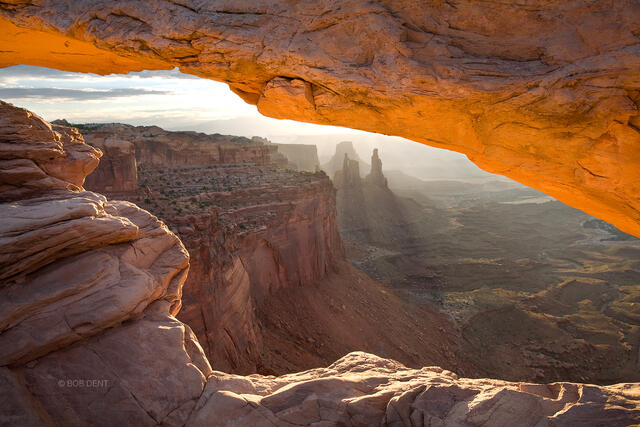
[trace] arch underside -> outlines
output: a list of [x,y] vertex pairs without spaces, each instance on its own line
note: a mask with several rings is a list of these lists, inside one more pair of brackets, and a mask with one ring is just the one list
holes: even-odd
[[232,90],[266,116],[347,127],[400,136],[433,146],[458,151],[485,170],[510,177],[613,224],[625,232],[640,236],[640,6],[637,0],[572,2],[533,0],[520,5],[465,0],[428,2],[383,0],[372,2],[337,1],[327,5],[274,1],[241,2],[223,1],[155,1],[152,7],[142,7],[143,2],[86,0],[73,2],[46,0],[33,4],[27,1],[0,2],[0,67],[24,63],[70,71],[105,74],[178,67],[183,72],[228,83]]

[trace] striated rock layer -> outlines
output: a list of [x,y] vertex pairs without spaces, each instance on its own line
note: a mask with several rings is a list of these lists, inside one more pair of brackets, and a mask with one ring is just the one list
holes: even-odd
[[[139,163],[138,188],[135,192],[107,191],[108,196],[120,197],[138,203],[164,220],[180,237],[191,255],[190,272],[183,291],[183,307],[178,318],[192,327],[214,369],[240,374],[280,374],[327,365],[350,351],[365,350],[396,359],[410,366],[436,364],[467,373],[453,355],[459,344],[459,335],[445,316],[432,310],[407,305],[381,285],[345,262],[336,220],[335,191],[325,173],[307,173],[278,166],[268,159],[276,152],[269,152],[262,163],[235,162],[221,160],[205,165],[194,165],[193,160],[183,163],[171,148],[185,136],[182,132],[154,131],[163,138],[150,136],[149,128],[120,125],[79,125],[85,132],[86,141],[102,148],[103,142],[125,137],[133,141],[138,158],[128,163]],[[209,159],[218,153],[221,137],[199,135],[200,139],[209,141],[199,147],[201,158]],[[115,189],[118,176],[109,173],[99,175],[98,182],[91,181],[92,189]],[[246,139],[227,136],[224,141],[239,140],[246,151],[255,149]],[[145,149],[153,146],[153,163],[149,162]],[[111,152],[106,151],[101,162],[109,165]],[[255,136],[252,141],[262,144],[268,142]]]
[[640,8],[635,0],[586,1],[532,0],[525,2],[432,1],[424,2],[397,0],[313,2],[264,1],[246,2],[181,0],[144,3],[132,0],[109,2],[98,0],[63,2],[48,0],[36,2],[1,2],[2,34],[0,41],[0,65],[33,64],[74,71],[107,73],[178,67],[185,73],[227,82],[232,90],[267,116],[350,127],[406,137],[427,144],[462,152],[483,169],[510,177],[614,224],[623,231],[640,236],[640,80]]
[[[274,368],[264,362],[262,328],[256,312],[267,298],[279,289],[306,286],[325,277],[344,256],[336,223],[333,185],[324,174],[297,173],[278,168],[271,159],[278,146],[264,145],[263,141],[231,136],[198,134],[191,132],[171,132],[155,127],[136,127],[119,124],[81,125],[88,143],[106,151],[96,175],[87,178],[87,188],[139,203],[163,219],[179,234],[192,256],[190,273],[184,291],[184,308],[179,317],[191,326],[216,369],[245,374],[259,370],[272,372]],[[139,171],[135,170],[135,186],[127,192],[118,173],[117,164],[138,165]],[[132,147],[125,155],[112,149],[113,145]]]
[[[82,130],[87,143],[98,148],[106,154],[96,171],[87,177],[87,188],[104,193],[115,194],[134,192],[138,189],[137,166],[152,167],[162,167],[227,164],[232,163],[248,163],[256,165],[262,165],[274,162],[273,158],[277,151],[277,147],[262,144],[262,142],[241,137],[217,134],[211,135],[189,131],[177,132],[170,132],[156,126],[134,126],[116,123],[78,125]],[[70,126],[65,120],[56,122]]]
[[83,179],[97,164],[101,153],[83,142],[82,137],[68,128],[52,126],[28,111],[0,102],[0,159],[12,165],[0,178],[2,222],[0,226],[0,362],[2,398],[1,425],[39,425],[43,424],[76,425],[95,423],[97,415],[105,423],[132,420],[147,424],[167,418],[172,411],[200,395],[211,369],[190,329],[172,317],[180,310],[182,286],[188,271],[188,254],[179,239],[151,214],[128,202],[108,201],[104,196],[82,190]]
[[[96,164],[99,153],[76,135],[71,143],[67,136],[28,111],[0,103],[0,155],[3,160],[27,166],[18,181],[16,174],[0,175],[3,220],[0,224],[2,275],[0,283],[0,423],[4,425],[239,425],[463,425],[627,425],[640,422],[640,391],[637,383],[603,387],[564,383],[537,385],[462,379],[439,368],[407,369],[399,363],[363,353],[351,354],[327,368],[277,377],[252,376],[242,377],[213,371],[191,329],[173,317],[179,311],[181,291],[188,268],[188,255],[177,237],[152,215],[130,203],[109,201],[80,187],[85,176]],[[69,163],[80,167],[62,168]]]
[[334,155],[324,164],[320,167],[331,177],[334,177],[336,173],[343,170],[345,166],[344,163],[345,156],[349,159],[355,161],[358,165],[358,175],[363,176],[370,169],[370,165],[361,160],[354,147],[352,141],[342,141],[336,145]]

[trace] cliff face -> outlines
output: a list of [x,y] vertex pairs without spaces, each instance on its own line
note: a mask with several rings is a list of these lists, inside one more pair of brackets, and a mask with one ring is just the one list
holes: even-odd
[[88,176],[85,182],[85,186],[89,189],[105,193],[123,193],[135,191],[138,186],[137,168],[134,144],[125,140],[119,139],[116,136],[102,140],[91,140],[89,144],[101,150],[104,155],[104,159],[92,174]]
[[82,0],[70,4],[49,0],[34,3],[4,2],[0,62],[3,66],[24,63],[77,71],[109,72],[178,67],[184,72],[229,83],[232,90],[267,116],[350,127],[405,137],[427,144],[462,152],[483,169],[503,174],[618,226],[621,230],[640,236],[640,187],[640,129],[638,71],[640,67],[640,11],[635,0],[594,2],[585,0],[571,2],[538,0],[524,2],[428,1],[381,0],[365,2],[342,0],[328,4],[276,2],[161,2],[151,9],[134,0],[109,4],[96,0]]
[[[91,188],[139,203],[169,223],[182,239],[192,257],[191,270],[184,289],[184,308],[178,317],[193,328],[215,369],[240,373],[251,373],[272,368],[263,363],[263,332],[256,311],[267,297],[279,289],[306,286],[324,278],[343,258],[342,243],[336,226],[334,187],[324,174],[301,173],[280,169],[271,161],[270,154],[275,153],[275,147],[254,139],[228,136],[165,131],[156,127],[137,127],[114,124],[110,125],[84,125],[87,143],[104,148],[117,138],[125,139],[131,148],[123,159],[120,151],[105,151],[103,164],[96,171],[105,171],[86,183]],[[112,167],[116,163],[140,165],[134,191],[125,191]]]
[[[1,255],[0,353],[2,400],[2,422],[15,425],[82,424],[94,422],[96,413],[109,413],[108,423],[134,419],[143,424],[171,418],[169,414],[185,402],[198,397],[211,370],[189,328],[172,318],[181,308],[180,292],[188,271],[188,254],[178,238],[151,214],[128,202],[108,201],[104,196],[81,189],[84,178],[97,164],[100,152],[85,144],[79,134],[68,128],[52,126],[28,111],[0,102],[0,153],[3,163],[13,165],[1,178],[2,220],[0,227]],[[155,377],[156,385],[144,384],[145,378]],[[157,354],[163,354],[166,359],[158,360]]]
[[[0,157],[10,173],[0,175],[1,212],[0,239],[2,269],[0,315],[0,423],[14,425],[211,425],[296,425],[322,422],[326,424],[403,425],[422,423],[512,424],[516,421],[534,426],[544,423],[629,425],[640,421],[638,384],[622,384],[605,387],[566,383],[542,385],[463,379],[439,368],[409,369],[398,363],[362,353],[352,353],[327,368],[279,377],[254,375],[247,378],[213,371],[191,329],[173,317],[181,307],[181,290],[188,268],[188,254],[176,236],[152,215],[130,203],[109,201],[103,196],[82,190],[83,177],[95,166],[100,153],[83,143],[80,136],[63,129],[59,131],[28,111],[0,103]],[[248,279],[235,260],[227,280],[237,285]]]
[[319,162],[316,145],[307,144],[274,144],[278,147],[278,151],[284,155],[290,161],[295,165],[298,170],[313,172],[319,169]]
[[156,126],[134,126],[115,124],[94,124],[82,125],[83,133],[88,143],[101,147],[116,139],[129,142],[135,147],[135,157],[138,164],[146,166],[187,166],[209,164],[248,163],[261,165],[271,162],[270,153],[276,152],[276,148],[266,145],[259,141],[242,137],[217,134],[211,135],[189,131],[177,132],[170,132]]
[[322,165],[322,169],[330,176],[332,177],[339,171],[344,170],[344,161],[345,155],[350,159],[357,162],[360,171],[364,172],[369,169],[369,166],[361,160],[355,150],[351,141],[342,141],[336,145],[335,153],[329,161]]
[[[330,181],[325,177],[308,177],[308,182],[282,186],[284,176],[293,174],[265,169],[258,178],[263,182],[262,186],[239,188],[231,192],[199,194],[199,203],[216,204],[216,213],[207,215],[206,226],[201,227],[199,215],[168,216],[166,220],[174,224],[195,261],[184,292],[185,303],[180,318],[194,328],[216,369],[235,372],[273,371],[264,359],[262,318],[255,312],[265,305],[263,301],[279,290],[307,286],[326,277],[343,257],[342,243],[337,230],[334,193]],[[240,171],[226,170],[223,174],[232,176]]]
[[217,211],[195,215],[190,215],[173,219],[188,250],[194,260],[183,293],[183,308],[178,316],[180,320],[191,326],[214,368],[221,371],[242,373],[255,372],[261,359],[262,337],[257,317],[250,278],[239,256],[233,254],[236,242],[219,221]]

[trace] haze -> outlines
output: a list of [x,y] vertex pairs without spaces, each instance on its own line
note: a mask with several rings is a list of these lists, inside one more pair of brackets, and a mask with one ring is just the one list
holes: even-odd
[[356,150],[362,159],[368,161],[373,148],[379,148],[386,170],[399,170],[423,179],[451,178],[477,179],[493,176],[478,168],[462,154],[434,148],[398,137],[393,137],[350,129],[268,118],[259,114],[255,106],[247,104],[229,90],[226,84],[183,74],[176,69],[169,71],[150,71],[102,76],[94,74],[71,73],[40,67],[21,65],[0,69],[0,98],[19,106],[36,112],[48,121],[63,118],[72,123],[98,123],[117,122],[135,125],[156,125],[168,130],[186,130],[244,136],[263,136],[275,142],[288,143],[315,144],[322,164],[334,154],[336,143],[347,140],[353,141]]

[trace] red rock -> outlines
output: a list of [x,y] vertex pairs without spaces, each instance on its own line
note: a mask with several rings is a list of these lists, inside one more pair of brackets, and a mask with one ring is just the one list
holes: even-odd
[[[638,384],[596,385],[557,383],[541,386],[493,380],[461,378],[439,367],[409,369],[397,362],[360,352],[349,354],[331,366],[278,377],[255,375],[245,377],[212,371],[205,354],[188,327],[173,317],[180,307],[181,288],[188,268],[188,255],[177,237],[153,216],[128,202],[109,202],[101,196],[83,192],[60,175],[47,186],[34,186],[23,192],[20,186],[9,188],[1,180],[3,200],[0,207],[9,214],[0,224],[0,234],[5,239],[20,239],[28,233],[41,233],[40,246],[50,246],[52,255],[31,263],[20,263],[0,281],[0,347],[3,351],[0,366],[0,423],[15,425],[212,425],[409,425],[618,425],[623,426],[640,423],[640,392]],[[66,162],[65,144],[59,145],[58,134],[43,126],[35,126],[26,111],[2,103],[4,127],[0,127],[0,159],[40,161],[39,154],[53,149],[60,162]],[[72,254],[65,254],[55,235],[45,233],[50,222],[65,217],[59,207],[51,219],[42,214],[52,199],[69,208],[70,215],[84,218],[103,213],[106,217],[136,226],[128,240],[117,243],[91,236],[92,227],[87,226],[88,241]],[[237,262],[228,280],[246,283],[246,274]],[[318,266],[293,270],[293,279],[302,280]],[[85,178],[71,167],[76,184]],[[25,244],[16,251],[16,262],[21,251],[27,250]],[[84,146],[79,152],[94,152]],[[49,171],[60,167],[51,163]]]
[[[131,192],[136,190],[138,186],[137,177],[137,168],[135,158],[135,148],[133,144],[124,140],[113,138],[102,141],[92,140],[88,142],[93,146],[98,148],[105,154],[104,158],[94,172],[88,176],[85,183],[85,187],[92,190],[102,192]],[[101,183],[109,183],[108,186],[101,187]]]
[[38,116],[24,109],[15,107],[0,100],[0,179],[0,201],[7,201],[21,199],[53,190],[66,189],[76,190],[82,188],[85,177],[98,165],[101,152],[84,143],[81,135],[74,129],[49,124]]

